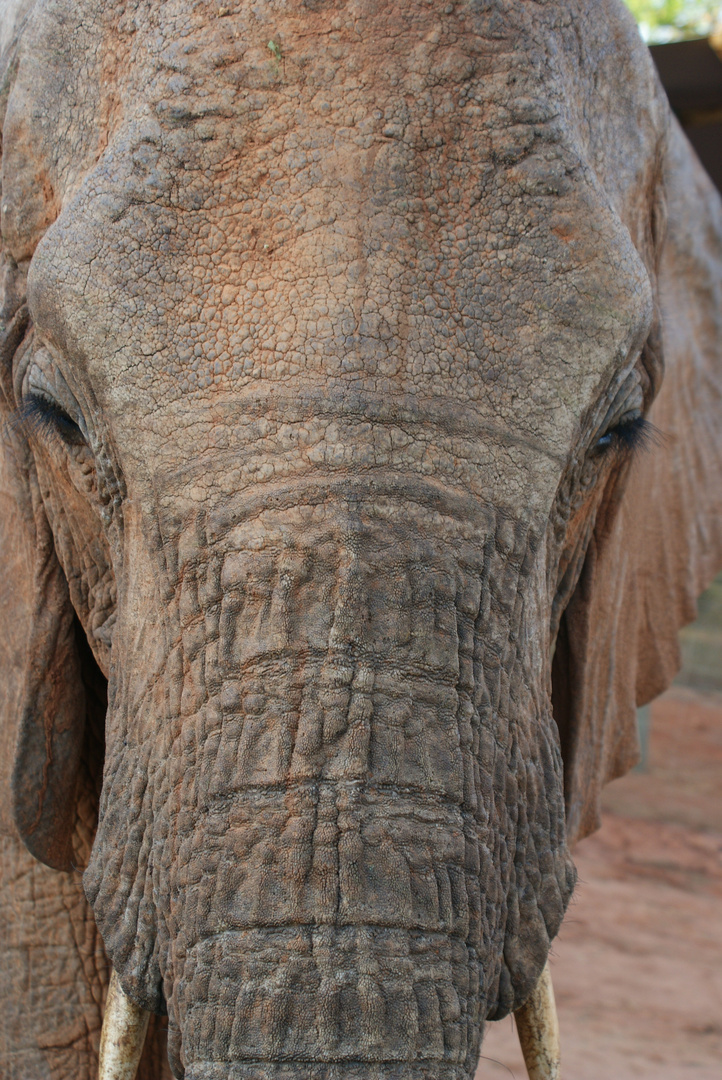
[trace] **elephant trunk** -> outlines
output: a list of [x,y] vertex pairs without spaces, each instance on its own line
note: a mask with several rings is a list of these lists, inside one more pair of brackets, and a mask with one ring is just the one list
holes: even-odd
[[220,1078],[233,1062],[236,1077],[284,1076],[283,1062],[313,1063],[320,1077],[342,1063],[350,1076],[385,1075],[383,1069],[414,1063],[414,1076],[462,1077],[475,1057],[485,1012],[481,1000],[486,973],[481,971],[477,947],[481,904],[474,829],[460,809],[439,798],[388,792],[354,780],[313,783],[293,792],[265,791],[210,811],[203,836],[203,868],[177,892],[177,932],[170,950],[174,986],[168,1004],[187,1078]]
[[473,1072],[484,1022],[522,1004],[537,981],[574,883],[565,841],[559,753],[547,697],[540,688],[541,650],[535,624],[534,544],[526,528],[501,521],[493,531],[432,512],[384,507],[378,496],[373,505],[298,514],[271,510],[224,536],[214,552],[179,561],[178,644],[165,665],[183,688],[174,698],[158,676],[143,694],[124,739],[113,738],[98,835],[85,884],[121,984],[140,1005],[169,1009],[169,1052],[175,1075],[197,1080],[290,1078],[299,1067],[316,1080],[351,1077],[465,1078]]
[[248,932],[230,932],[202,942],[190,951],[183,966],[184,974],[170,1007],[180,1021],[181,1055],[178,1035],[169,1049],[179,1075],[178,1058],[183,1060],[186,1080],[213,1080],[291,1077],[302,1062],[312,1077],[408,1076],[462,1080],[476,1061],[479,1037],[479,970],[465,943],[449,935],[429,935],[393,927],[366,926],[263,928]]

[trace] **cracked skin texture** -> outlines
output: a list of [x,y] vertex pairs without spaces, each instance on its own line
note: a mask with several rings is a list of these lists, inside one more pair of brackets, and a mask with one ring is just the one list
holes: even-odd
[[[131,997],[156,1013],[139,1076],[196,1080],[465,1080],[475,1070],[484,1023],[522,1005],[542,968],[575,882],[567,842],[595,828],[600,785],[635,762],[634,705],[661,690],[676,668],[675,636],[720,558],[720,203],[677,131],[630,18],[618,3],[428,2],[171,3],[16,2],[5,15],[3,167],[2,494],[2,910],[2,1076],[67,1080],[94,1076],[109,958]],[[671,436],[666,450],[633,456],[618,429],[649,410]]]

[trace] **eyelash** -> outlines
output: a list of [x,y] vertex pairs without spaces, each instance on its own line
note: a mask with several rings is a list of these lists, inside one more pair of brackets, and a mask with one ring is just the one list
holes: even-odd
[[61,437],[65,442],[76,445],[85,444],[85,439],[79,426],[54,402],[49,399],[35,394],[30,394],[15,411],[11,423],[16,427],[37,435],[48,437]]
[[656,427],[642,416],[639,416],[619,423],[599,439],[596,444],[596,448],[602,452],[612,447],[621,451],[627,451],[631,453],[648,449],[662,442],[662,435]]

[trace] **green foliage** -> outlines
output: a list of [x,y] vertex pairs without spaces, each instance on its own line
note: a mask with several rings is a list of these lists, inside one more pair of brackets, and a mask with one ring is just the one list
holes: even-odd
[[711,33],[717,20],[722,14],[722,3],[718,0],[624,0],[638,22],[643,37],[651,43],[658,43],[706,36]]

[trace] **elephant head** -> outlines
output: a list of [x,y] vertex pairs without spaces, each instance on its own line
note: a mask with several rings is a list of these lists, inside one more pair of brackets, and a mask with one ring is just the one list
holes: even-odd
[[[98,823],[83,884],[122,990],[143,1010],[168,1013],[170,1066],[185,1080],[463,1080],[474,1073],[484,1023],[522,1006],[536,984],[575,884],[567,843],[596,827],[601,783],[629,768],[636,756],[635,706],[662,690],[676,669],[676,633],[720,559],[721,204],[674,123],[631,19],[617,2],[318,0],[200,4],[191,0],[44,0],[17,4],[5,72],[2,215],[5,284],[3,353],[3,723],[13,742],[12,805],[16,827],[36,857],[62,870],[76,858],[80,784],[92,686],[108,682]],[[649,413],[664,437],[649,439]]]

